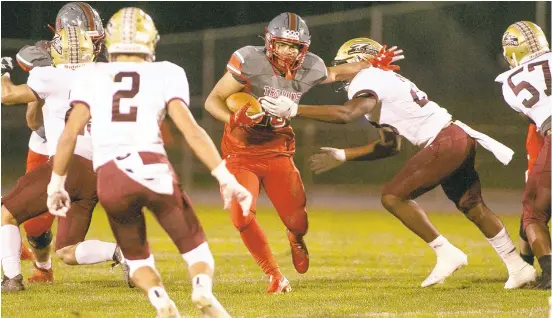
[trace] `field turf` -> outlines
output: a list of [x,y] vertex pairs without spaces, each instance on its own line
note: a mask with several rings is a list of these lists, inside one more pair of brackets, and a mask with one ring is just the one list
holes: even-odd
[[[445,236],[468,255],[468,266],[453,274],[444,284],[425,289],[418,287],[435,265],[435,255],[427,245],[411,233],[397,220],[383,211],[354,211],[309,209],[310,227],[306,240],[311,257],[310,270],[304,275],[297,274],[293,267],[284,227],[273,209],[259,208],[258,217],[283,272],[292,284],[293,292],[282,295],[265,295],[267,280],[244,247],[226,212],[216,207],[195,206],[206,231],[216,262],[215,294],[231,315],[238,317],[323,317],[395,316],[506,317],[548,317],[548,292],[529,290],[506,291],[502,288],[507,278],[506,268],[482,234],[460,214],[432,212],[430,218]],[[1,317],[154,317],[156,313],[143,294],[124,285],[119,267],[112,272],[108,263],[86,266],[67,266],[53,256],[56,282],[51,285],[26,284],[26,291],[15,294],[2,294]],[[179,308],[182,316],[198,316],[198,312],[190,303],[190,286],[184,262],[169,238],[148,212],[148,238],[167,291]],[[98,207],[87,239],[113,240],[104,211]],[[518,215],[500,215],[517,245]],[[32,274],[32,264],[23,261],[22,268],[25,278]]]

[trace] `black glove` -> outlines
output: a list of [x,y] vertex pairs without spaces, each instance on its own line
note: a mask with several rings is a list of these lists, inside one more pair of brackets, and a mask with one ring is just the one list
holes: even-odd
[[2,57],[1,60],[1,75],[3,75],[7,72],[11,72],[13,69],[12,57]]

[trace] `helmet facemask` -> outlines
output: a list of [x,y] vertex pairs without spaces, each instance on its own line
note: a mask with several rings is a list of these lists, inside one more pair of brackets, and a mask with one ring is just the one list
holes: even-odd
[[[282,13],[272,20],[265,29],[265,45],[267,58],[271,65],[278,71],[284,74],[286,79],[290,80],[294,78],[298,69],[301,67],[308,51],[310,43],[310,36],[308,28],[305,22],[298,15],[291,13]],[[278,54],[276,47],[276,42],[282,42],[298,46],[298,54],[293,58],[283,55]]]

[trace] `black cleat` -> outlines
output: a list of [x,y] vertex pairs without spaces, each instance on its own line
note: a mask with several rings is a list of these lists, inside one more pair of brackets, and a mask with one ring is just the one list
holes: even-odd
[[1,291],[4,292],[16,292],[23,291],[25,288],[23,284],[23,277],[20,273],[18,275],[12,278],[8,278],[8,277],[4,275],[1,285]]
[[550,290],[552,281],[551,276],[548,274],[544,273],[539,277],[538,277],[535,283],[534,287],[535,289]]

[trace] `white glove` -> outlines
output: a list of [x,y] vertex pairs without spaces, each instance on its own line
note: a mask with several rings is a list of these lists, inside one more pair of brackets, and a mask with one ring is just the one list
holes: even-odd
[[228,209],[233,198],[235,198],[238,202],[242,208],[243,216],[248,216],[251,207],[252,201],[252,197],[251,193],[240,184],[238,182],[234,176],[230,173],[226,167],[226,162],[224,159],[221,164],[211,171],[211,174],[219,181],[221,194],[223,198],[224,204],[224,209]]
[[262,108],[270,114],[277,117],[284,118],[291,118],[296,116],[298,108],[298,104],[286,96],[281,95],[277,98],[273,98],[268,96],[261,97],[259,100],[261,104]]
[[60,176],[53,172],[52,173],[51,180],[47,188],[47,206],[51,214],[57,216],[61,217],[65,217],[67,212],[70,207],[70,198],[68,193],[64,187],[66,176]]
[[327,171],[341,165],[346,161],[346,157],[344,149],[339,149],[327,147],[321,147],[319,153],[313,155],[309,158],[309,162],[310,168],[315,174],[319,174]]

